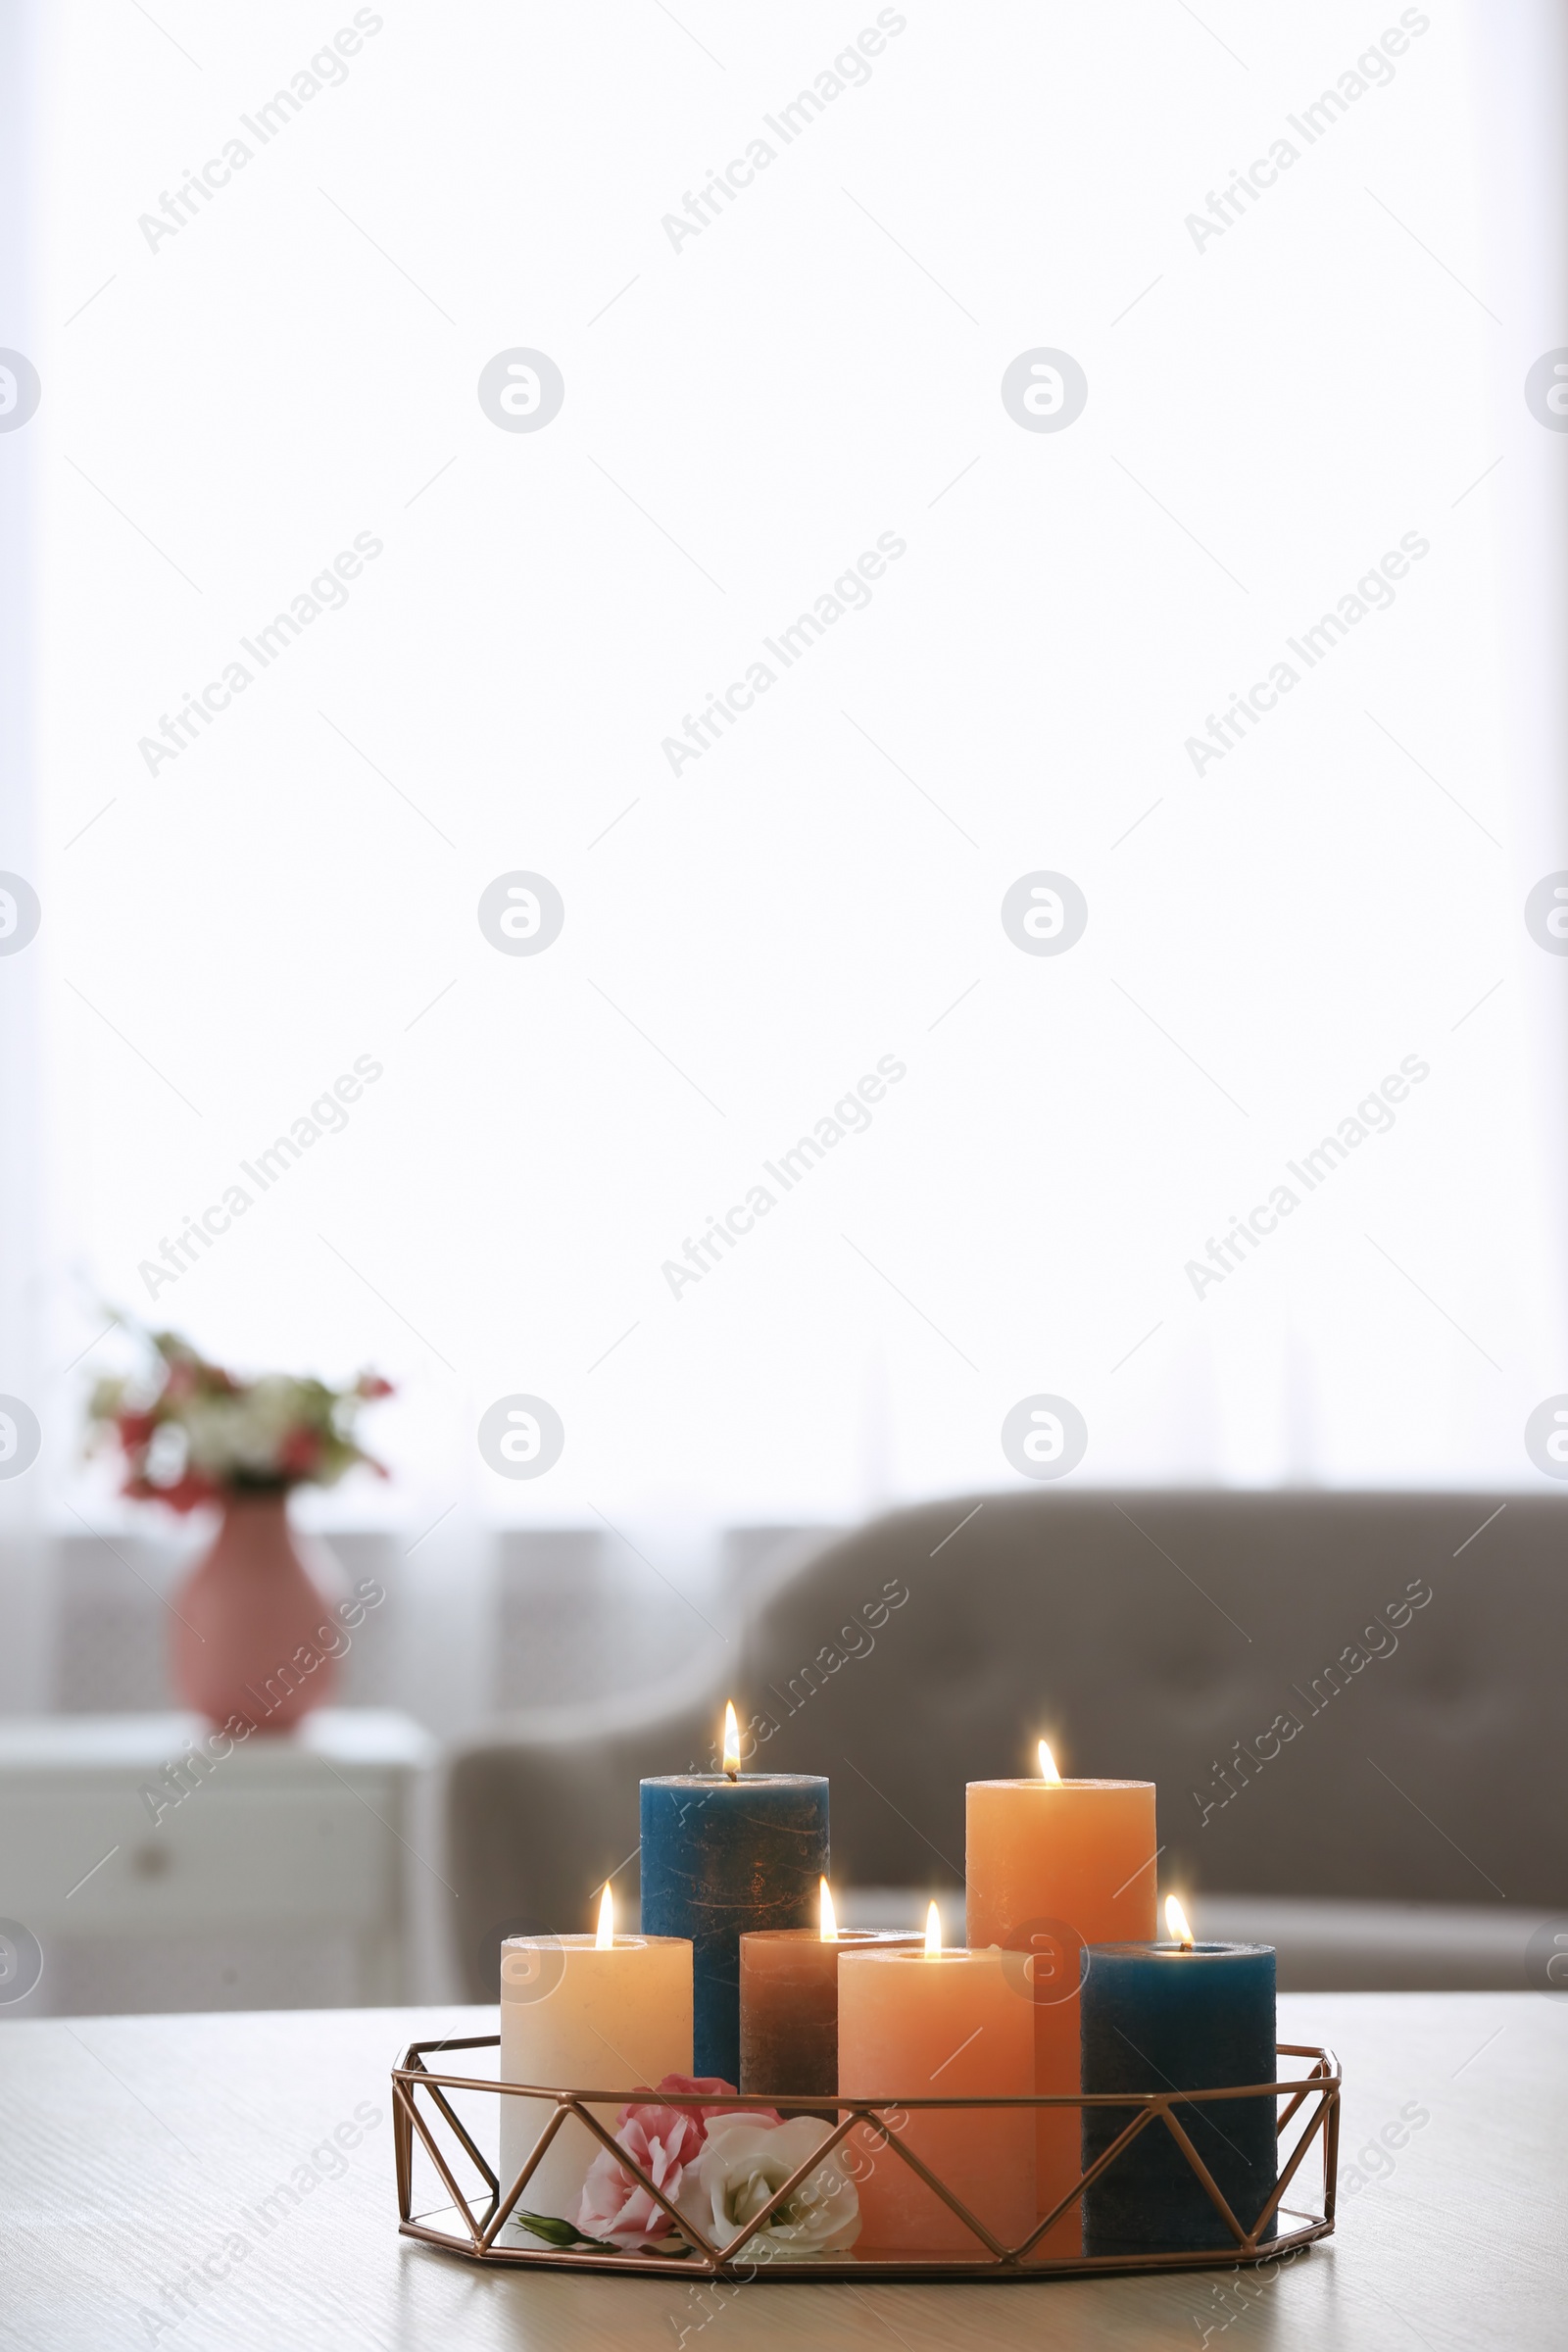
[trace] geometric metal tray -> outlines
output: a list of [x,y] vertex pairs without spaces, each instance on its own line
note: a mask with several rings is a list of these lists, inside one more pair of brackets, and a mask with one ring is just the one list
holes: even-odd
[[[992,2099],[920,2098],[858,2101],[774,2097],[767,2103],[783,2114],[836,2112],[838,2126],[746,2226],[720,2247],[678,2211],[591,2111],[588,2101],[614,2109],[650,2095],[646,2085],[623,2090],[524,2085],[429,2070],[425,2055],[499,2046],[499,2035],[413,2044],[391,2078],[401,2233],[484,2265],[650,2276],[715,2278],[738,2283],[886,2279],[1003,2281],[1265,2263],[1333,2232],[1342,2073],[1333,2052],[1311,2045],[1277,2044],[1277,2057],[1311,2062],[1298,2079],[1200,2091]],[[925,2108],[987,2112],[1064,2106],[1135,2108],[1124,2130],[1067,2194],[1015,2245],[1002,2243],[902,2139],[893,2116]],[[864,2125],[925,2181],[975,2237],[975,2253],[847,2252],[776,2262],[745,2258],[749,2240],[858,2123]],[[1233,2241],[1227,2246],[1110,2255],[1046,2256],[1033,2250],[1053,2225],[1149,2129],[1167,2131],[1207,2193]],[[501,2242],[502,2233],[547,2147],[571,2115],[615,2155],[625,2172],[668,2214],[685,2251],[668,2254]],[[1173,2109],[1252,2097],[1288,2100],[1278,2122],[1280,2166],[1274,2192],[1250,2227],[1232,2212]],[[553,2101],[556,2109],[516,2178],[503,2186],[452,2104],[449,2092]],[[412,2212],[416,2133],[451,2196],[452,2204],[417,2216]],[[1301,2211],[1282,2203],[1315,2138],[1323,2160],[1319,2209]],[[662,2105],[755,2111],[759,2097],[660,2092]],[[1276,2214],[1292,2227],[1265,2240],[1261,2234]],[[1287,2148],[1285,2136],[1299,2117],[1296,2138]]]

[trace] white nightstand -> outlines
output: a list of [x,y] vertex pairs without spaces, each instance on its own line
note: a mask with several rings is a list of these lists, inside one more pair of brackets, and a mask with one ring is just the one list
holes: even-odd
[[43,1947],[43,1977],[33,1993],[0,2010],[0,2021],[33,2015],[378,2005],[408,1999],[409,1874],[435,1858],[415,1798],[438,1748],[410,1717],[382,1709],[321,1708],[293,1735],[251,1738],[208,1769],[180,1766],[186,1793],[165,1776],[194,1746],[202,1756],[209,1727],[194,1715],[65,1716],[0,1721],[0,1916],[23,1923]]

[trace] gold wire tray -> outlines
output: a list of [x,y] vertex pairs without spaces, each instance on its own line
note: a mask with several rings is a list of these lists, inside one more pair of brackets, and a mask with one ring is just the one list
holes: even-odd
[[[534,2267],[754,2283],[759,2280],[972,2279],[988,2281],[1266,2263],[1333,2232],[1342,2071],[1332,2051],[1311,2045],[1277,2044],[1277,2056],[1311,2062],[1302,2079],[1200,2091],[995,2099],[924,2098],[831,2102],[838,2125],[742,2230],[718,2247],[672,2204],[593,2112],[588,2101],[612,2110],[656,2095],[661,2105],[756,2112],[758,2094],[722,2099],[703,2094],[529,2086],[429,2071],[425,2054],[499,2047],[499,2035],[415,2043],[391,2076],[401,2233],[473,2261],[515,2268]],[[1056,2107],[1137,2109],[1123,2131],[1025,2238],[1011,2246],[1000,2241],[902,2139],[888,2116],[931,2109],[994,2112]],[[747,2260],[745,2246],[857,2125],[864,2125],[919,2176],[976,2238],[976,2254],[836,2254],[785,2261]],[[1164,2126],[1214,2206],[1233,2241],[1228,2247],[1153,2250],[1131,2255],[1036,2255],[1036,2244],[1147,2129]],[[499,2238],[540,2162],[568,2116],[576,2118],[666,2214],[688,2249],[687,2256],[501,2243]],[[1273,2193],[1249,2229],[1233,2212],[1174,2111],[1218,2101],[1282,2097],[1289,2101],[1277,2123],[1282,2158]],[[526,2097],[556,2104],[525,2163],[506,2191],[446,2095],[450,2091]],[[451,2206],[414,2215],[414,2140],[416,2133],[452,2199]],[[1321,2211],[1300,2212],[1282,2203],[1314,2139],[1322,2154]],[[823,2115],[824,2098],[770,2098],[779,2113]],[[1277,2215],[1298,2225],[1269,2238],[1262,2234]],[[471,2166],[476,2180],[466,2194],[455,2167]],[[1304,2108],[1298,2134],[1287,2153],[1284,2134]],[[430,2226],[447,2213],[461,2218],[461,2230]],[[444,2154],[436,2133],[443,2124],[457,2145]]]

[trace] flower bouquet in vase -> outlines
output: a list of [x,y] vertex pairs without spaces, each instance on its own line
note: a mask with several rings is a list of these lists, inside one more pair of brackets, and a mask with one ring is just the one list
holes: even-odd
[[355,1424],[364,1404],[393,1394],[389,1382],[368,1372],[343,1388],[282,1373],[244,1380],[209,1361],[177,1334],[148,1334],[149,1363],[141,1376],[108,1378],[95,1385],[88,1415],[91,1439],[117,1446],[124,1463],[123,1494],[185,1513],[209,1504],[222,1511],[218,1534],[174,1598],[173,1679],[181,1699],[219,1725],[238,1716],[258,1729],[285,1731],[333,1693],[343,1642],[337,1618],[288,1523],[287,1495],[301,1484],[331,1485],[358,1464],[387,1475],[356,1443]]

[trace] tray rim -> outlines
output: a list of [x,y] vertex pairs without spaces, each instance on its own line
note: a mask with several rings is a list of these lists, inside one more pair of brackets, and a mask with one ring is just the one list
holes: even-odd
[[[401,2235],[481,2265],[731,2283],[820,2284],[875,2281],[995,2283],[1147,2272],[1263,2267],[1334,2233],[1342,2066],[1332,2049],[1320,2044],[1276,2042],[1276,2056],[1314,2062],[1301,2079],[1192,2091],[1037,2094],[1015,2097],[832,2099],[840,2124],[752,2223],[744,2238],[720,2249],[690,2233],[685,2257],[587,2247],[527,2246],[496,2243],[551,2137],[573,2115],[608,2148],[616,2145],[589,2107],[615,2108],[657,2095],[660,2104],[721,2111],[754,2111],[761,2095],[568,2088],[431,2072],[424,2055],[500,2046],[500,2034],[412,2042],[392,2076]],[[745,2247],[772,2211],[858,2122],[876,2130],[884,2111],[1050,2109],[1110,2107],[1136,2111],[1128,2127],[1018,2249],[1004,2249],[884,2126],[884,2141],[924,2177],[990,2251],[970,2255],[943,2248],[922,2259],[903,2253],[760,2261],[748,2259]],[[1236,2237],[1231,2246],[1152,2249],[1133,2254],[1038,2256],[1030,2250],[1145,2128],[1162,2120]],[[1317,2102],[1265,2210],[1249,2234],[1236,2220],[1171,2110],[1253,2096],[1290,2099],[1276,2130],[1281,2133],[1310,2098]],[[555,2102],[557,2111],[504,2201],[502,2187],[444,2095],[450,2089]],[[491,2188],[483,2220],[477,2224],[415,2103],[419,2090],[427,2092]],[[451,2195],[451,2205],[412,2214],[412,2151],[416,2131]],[[1284,2196],[1320,2129],[1325,2171],[1321,2213],[1285,2205]],[[821,2113],[827,2095],[775,2095],[766,2102],[783,2113]],[[463,2214],[466,2233],[430,2228],[432,2214]],[[1276,2217],[1298,2225],[1268,2239],[1256,2234]]]

